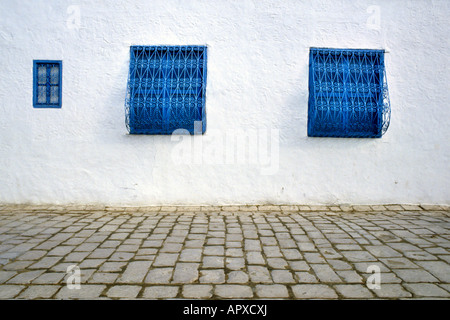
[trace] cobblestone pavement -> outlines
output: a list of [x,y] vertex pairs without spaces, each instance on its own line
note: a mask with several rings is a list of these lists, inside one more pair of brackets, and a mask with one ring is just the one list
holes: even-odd
[[[76,206],[68,207],[46,206],[0,206],[0,299],[95,299],[120,298],[169,299],[173,298],[204,299],[307,299],[428,298],[450,298],[450,212],[448,207],[400,205],[372,206],[237,206],[211,207],[150,207],[128,208]],[[77,265],[81,271],[81,290],[69,289],[65,282],[75,273],[67,271],[67,267]],[[381,289],[368,289],[367,281],[375,276],[368,267],[375,265],[380,268]]]

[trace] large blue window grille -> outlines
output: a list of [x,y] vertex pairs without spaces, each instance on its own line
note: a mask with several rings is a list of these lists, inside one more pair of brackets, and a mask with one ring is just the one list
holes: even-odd
[[206,129],[206,112],[205,108],[207,52],[206,46],[130,46],[130,66],[125,107],[126,111],[126,125],[130,134],[170,134],[177,129],[184,129],[192,133],[204,133]]
[[308,127],[308,136],[317,137],[363,137],[370,138],[381,137],[386,131],[389,125],[390,117],[390,105],[385,71],[383,50],[345,49],[311,48],[310,53],[309,76]]
[[33,63],[33,106],[36,108],[61,108],[62,100],[62,61],[34,60]]

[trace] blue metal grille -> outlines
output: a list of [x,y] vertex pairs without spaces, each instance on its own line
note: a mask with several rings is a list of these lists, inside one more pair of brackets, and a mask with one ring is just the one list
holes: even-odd
[[36,108],[61,108],[62,100],[62,61],[34,60],[33,63],[33,106]]
[[390,105],[384,63],[384,50],[345,49],[311,48],[310,53],[309,76],[308,125],[308,136],[317,137],[361,137],[370,138],[381,137],[386,131],[389,125],[390,117]]
[[206,129],[206,114],[205,105],[206,83],[206,46],[130,46],[130,67],[125,106],[126,112],[126,125],[130,134],[170,134],[177,129],[187,129],[191,134],[198,133],[204,133]]

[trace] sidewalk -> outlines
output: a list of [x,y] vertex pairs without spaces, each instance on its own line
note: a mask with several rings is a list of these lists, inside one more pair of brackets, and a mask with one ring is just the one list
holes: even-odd
[[[378,206],[240,206],[206,207],[146,207],[132,208],[73,206],[69,207],[49,206],[0,206],[0,299],[103,299],[108,298],[181,299],[185,298],[216,299],[345,299],[450,298],[450,212],[449,207],[400,205]],[[67,271],[68,266],[77,266],[81,272],[81,289],[69,289],[66,280],[72,283],[76,273]],[[371,284],[379,267],[380,289],[369,289],[365,282],[370,276]]]

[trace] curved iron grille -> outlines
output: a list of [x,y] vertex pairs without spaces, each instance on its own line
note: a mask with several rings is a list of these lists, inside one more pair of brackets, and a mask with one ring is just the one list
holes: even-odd
[[206,129],[206,114],[205,105],[206,83],[206,46],[130,46],[130,66],[125,106],[126,112],[126,125],[130,134],[169,134],[178,129],[184,129],[192,133],[204,133]]
[[384,62],[384,50],[312,48],[310,48],[309,78],[308,125],[308,136],[317,137],[361,137],[371,138],[380,137],[387,131],[390,120],[390,104]]

